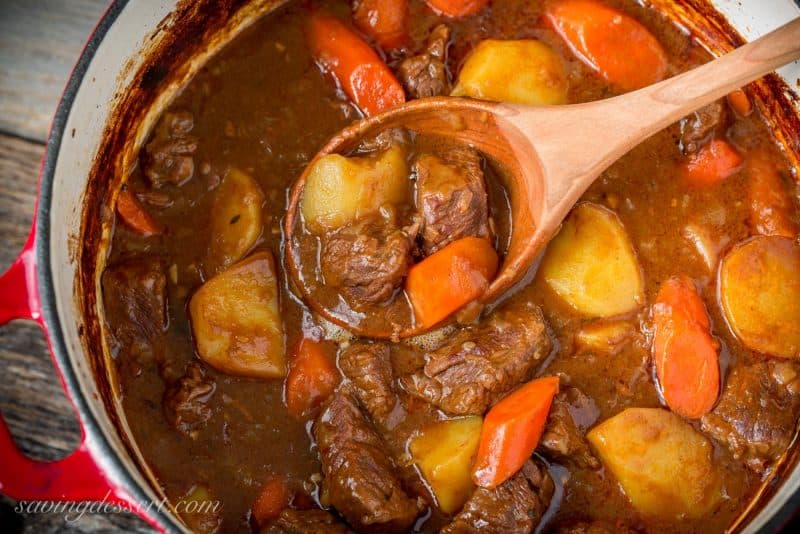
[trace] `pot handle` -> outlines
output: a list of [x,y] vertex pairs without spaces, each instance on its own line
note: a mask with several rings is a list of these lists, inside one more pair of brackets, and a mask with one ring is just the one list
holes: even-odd
[[[61,460],[44,462],[31,459],[18,449],[4,419],[0,413],[0,492],[18,500],[77,501],[102,501],[118,505],[127,505],[129,501],[108,480],[87,447],[85,432],[81,422],[81,441],[76,450]],[[16,259],[6,272],[0,276],[0,326],[14,319],[34,320],[43,330],[49,346],[50,340],[42,317],[37,278],[37,264],[35,248],[35,222],[25,245]]]

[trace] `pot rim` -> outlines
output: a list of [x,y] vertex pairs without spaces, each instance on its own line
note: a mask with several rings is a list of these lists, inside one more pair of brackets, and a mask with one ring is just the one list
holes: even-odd
[[[82,428],[90,438],[88,444],[94,457],[104,460],[97,467],[105,472],[116,489],[121,489],[133,512],[149,521],[154,521],[159,529],[166,532],[184,532],[183,528],[165,507],[149,508],[145,515],[136,507],[151,500],[144,488],[135,480],[107,439],[89,406],[89,401],[80,388],[76,371],[71,362],[56,305],[55,287],[53,282],[51,260],[51,228],[50,211],[53,200],[53,189],[56,165],[66,131],[66,126],[76,95],[84,83],[87,71],[101,43],[122,12],[129,4],[129,0],[113,0],[91,33],[70,75],[56,110],[48,136],[39,177],[39,187],[35,217],[35,251],[38,262],[37,278],[42,316],[51,347],[51,353],[57,364],[60,377],[75,408]],[[759,533],[775,532],[787,524],[800,510],[800,485],[759,529]],[[792,1],[800,7],[800,0]],[[800,443],[794,443],[792,447],[800,447]]]
[[96,467],[106,472],[115,489],[123,489],[123,498],[132,506],[131,511],[148,521],[155,521],[162,531],[178,533],[184,531],[164,507],[147,507],[147,513],[142,513],[138,506],[151,500],[143,488],[136,482],[113,449],[100,427],[79,385],[76,371],[70,360],[56,304],[55,290],[51,269],[51,229],[50,210],[53,199],[53,188],[56,165],[66,131],[66,124],[77,93],[84,83],[86,74],[100,44],[130,0],[113,0],[92,31],[69,77],[56,110],[47,140],[39,178],[39,187],[35,217],[35,251],[38,262],[37,279],[42,314],[51,348],[51,353],[58,366],[58,372],[73,404],[82,429],[93,439],[87,440],[93,456],[106,461]]

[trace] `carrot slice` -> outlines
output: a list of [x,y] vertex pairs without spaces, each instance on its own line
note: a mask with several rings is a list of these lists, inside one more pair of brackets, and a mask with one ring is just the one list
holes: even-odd
[[357,0],[353,13],[354,21],[358,29],[374,39],[382,47],[386,49],[398,48],[405,44],[407,39],[408,17],[408,0]]
[[743,90],[739,89],[734,91],[727,95],[727,100],[728,104],[734,111],[738,115],[742,117],[747,117],[752,113],[753,109],[752,104],[747,94]]
[[720,386],[718,351],[718,345],[710,333],[710,321],[705,307],[690,278],[683,276],[668,278],[662,285],[653,306],[653,323],[654,327],[653,352],[658,378],[665,401],[672,410],[688,418],[696,419],[709,412],[717,400]]
[[695,153],[691,155],[683,167],[683,175],[689,184],[701,187],[710,187],[720,183],[738,170],[744,160],[729,143],[721,139],[714,139]]
[[633,90],[658,82],[665,77],[667,66],[667,55],[658,40],[639,22],[624,13],[595,0],[560,0],[549,5],[544,15],[545,19],[564,40],[573,53],[584,63],[611,84],[624,91]]
[[749,213],[748,222],[753,231],[763,235],[777,235],[795,239],[800,231],[797,223],[792,216],[794,210],[788,190],[782,181],[778,167],[768,153],[757,152],[749,156],[745,166],[748,174],[748,199]]
[[289,505],[292,495],[285,478],[276,476],[267,480],[261,489],[252,507],[252,514],[258,525],[263,526],[268,522],[278,517],[285,508]]
[[285,395],[288,412],[294,417],[300,418],[308,416],[333,392],[340,380],[340,375],[334,362],[332,344],[324,342],[317,342],[304,337],[297,346],[291,359],[285,387]]
[[472,478],[476,485],[490,489],[494,488],[515,474],[535,450],[543,431],[554,396],[559,392],[559,377],[546,377],[530,381],[503,399],[489,410],[483,423],[478,450],[472,474]]
[[159,225],[145,209],[133,193],[127,190],[121,190],[117,199],[116,210],[123,222],[133,230],[145,236],[159,235],[162,231]]
[[439,250],[411,268],[406,279],[405,288],[414,309],[417,322],[425,327],[434,325],[482,294],[496,273],[499,260],[496,252],[488,240],[475,237],[464,237]]
[[402,87],[389,68],[372,48],[363,39],[336,17],[320,12],[316,12],[311,15],[308,30],[308,40],[311,53],[323,70],[331,74],[349,97],[366,115],[373,115],[406,102]]
[[489,2],[489,0],[426,0],[426,2],[431,9],[438,14],[454,18],[458,18],[463,17],[477,13],[483,9]]

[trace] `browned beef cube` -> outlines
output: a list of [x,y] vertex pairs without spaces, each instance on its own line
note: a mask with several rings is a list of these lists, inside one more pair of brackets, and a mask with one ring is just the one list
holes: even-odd
[[121,352],[119,356],[141,361],[155,357],[154,350],[167,327],[166,302],[166,278],[163,265],[158,259],[145,257],[125,261],[109,267],[102,274],[102,283],[105,315],[113,337],[112,350]]
[[327,505],[332,506],[357,529],[378,532],[399,532],[409,528],[420,511],[417,502],[406,495],[395,472],[395,466],[386,451],[387,446],[362,414],[356,402],[346,390],[340,389],[329,400],[312,428],[318,447],[324,475],[321,500]]
[[413,167],[417,182],[416,206],[423,219],[422,238],[422,247],[425,254],[430,254],[456,240],[466,236],[485,237],[489,235],[487,196],[479,154],[475,151],[464,147],[450,147],[443,153],[441,158],[428,154],[418,157]]
[[680,138],[679,138],[682,150],[687,153],[693,153],[713,137],[715,133],[724,128],[727,121],[727,109],[725,104],[722,100],[718,100],[688,115],[679,122]]
[[324,238],[321,262],[321,270],[327,284],[341,289],[344,296],[355,309],[364,303],[375,304],[387,301],[401,284],[409,268],[409,263],[419,225],[414,223],[405,228],[399,228],[394,215],[375,214],[367,216],[339,229]]
[[358,153],[367,154],[385,151],[397,144],[402,145],[409,145],[412,141],[411,137],[408,131],[403,128],[391,128],[382,131],[375,135],[366,138],[361,141],[358,146]]
[[338,357],[338,366],[350,383],[350,389],[361,405],[369,414],[373,422],[385,426],[390,416],[398,403],[398,399],[392,388],[393,376],[388,345],[381,343],[354,342],[341,351]]
[[143,170],[145,175],[153,186],[159,188],[166,184],[180,185],[192,178],[194,171],[194,154],[197,148],[197,139],[189,134],[193,128],[193,115],[187,111],[176,111],[165,113],[156,127],[154,134],[150,142],[144,147]]
[[550,411],[547,423],[539,444],[540,451],[547,457],[567,464],[573,463],[581,467],[600,468],[599,462],[592,453],[584,437],[587,429],[596,421],[599,411],[592,400],[575,387],[566,386],[554,399]]
[[747,365],[735,365],[730,372],[718,404],[711,412],[702,418],[702,430],[717,440],[726,444],[735,458],[743,460],[747,466],[759,473],[763,473],[767,467],[785,451],[794,436],[800,407],[800,367],[792,362],[778,360]]
[[260,534],[320,534],[324,533],[339,534],[345,534],[351,531],[344,525],[333,515],[321,509],[299,510],[288,508],[283,510],[278,518],[273,522],[260,530]]
[[450,28],[444,24],[440,24],[432,30],[425,48],[421,53],[407,58],[402,61],[398,69],[398,76],[410,98],[420,98],[449,94],[450,86],[445,65],[447,48],[450,35]]
[[528,303],[522,306],[507,307],[496,311],[490,318],[477,326],[466,328],[456,333],[442,346],[426,355],[426,363],[422,371],[402,378],[401,382],[408,393],[425,400],[451,415],[483,414],[488,407],[522,382],[531,378],[534,370],[549,352],[551,345],[541,311],[537,306]]
[[453,521],[441,530],[441,534],[463,534],[476,533],[487,534],[528,533],[533,532],[549,505],[554,491],[553,481],[543,466],[528,460],[516,475],[492,490],[477,488]]
[[177,430],[192,438],[196,438],[196,433],[208,420],[212,414],[211,407],[207,404],[213,395],[216,387],[215,381],[210,377],[206,376],[204,369],[201,363],[194,361],[187,366],[186,372],[165,392],[163,405],[167,419]]

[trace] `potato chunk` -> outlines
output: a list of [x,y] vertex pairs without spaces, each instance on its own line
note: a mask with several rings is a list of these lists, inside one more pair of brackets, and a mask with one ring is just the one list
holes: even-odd
[[488,39],[479,43],[468,57],[462,68],[456,85],[451,94],[455,96],[467,96],[480,99],[523,104],[539,105],[548,104],[564,104],[567,100],[568,82],[564,66],[559,56],[545,44],[535,40],[511,40],[505,41]]
[[598,353],[599,354],[615,354],[629,341],[635,336],[636,332],[634,325],[626,321],[616,321],[608,322],[604,320],[595,321],[582,325],[580,329],[575,336],[575,344],[577,349],[581,351]]
[[394,145],[381,154],[363,157],[346,157],[336,154],[327,155],[316,162],[308,174],[300,203],[301,212],[307,227],[312,232],[319,233],[338,228],[379,209],[383,205],[401,203],[409,197],[410,191],[408,180],[409,171],[405,156],[405,151],[400,145]]
[[264,196],[259,184],[249,175],[235,168],[229,171],[215,192],[211,212],[210,243],[205,265],[210,273],[215,274],[242,258],[256,242],[263,229],[262,207],[264,202]]
[[788,238],[777,236],[758,236],[737,245],[722,259],[719,276],[719,293],[721,304],[729,325],[740,341],[753,350],[781,357],[800,358],[800,245]]
[[587,439],[597,451],[602,461],[616,478],[636,509],[643,514],[668,518],[701,517],[713,509],[721,498],[720,479],[712,459],[713,447],[710,441],[678,416],[669,411],[657,408],[629,408],[592,429],[587,435]]
[[477,415],[432,424],[422,429],[421,433],[413,438],[408,446],[413,459],[435,496],[441,509],[446,513],[452,513],[460,509],[471,493],[474,486],[469,473],[477,451],[482,425],[482,418]]
[[642,274],[634,249],[622,224],[614,212],[593,203],[580,203],[572,212],[563,225],[557,236],[549,243],[540,267],[539,274],[550,287],[569,304],[579,312],[589,317],[609,317],[628,312],[644,303]]
[[189,491],[181,500],[184,505],[181,516],[185,523],[190,527],[192,531],[201,534],[210,534],[218,531],[221,525],[222,521],[220,501],[216,499],[206,487],[201,485],[195,485]]
[[284,333],[278,303],[278,283],[273,256],[266,252],[257,252],[204,283],[191,298],[189,306],[192,328],[199,356],[207,363],[222,372],[236,375],[266,378],[283,378],[286,368],[284,346]]

